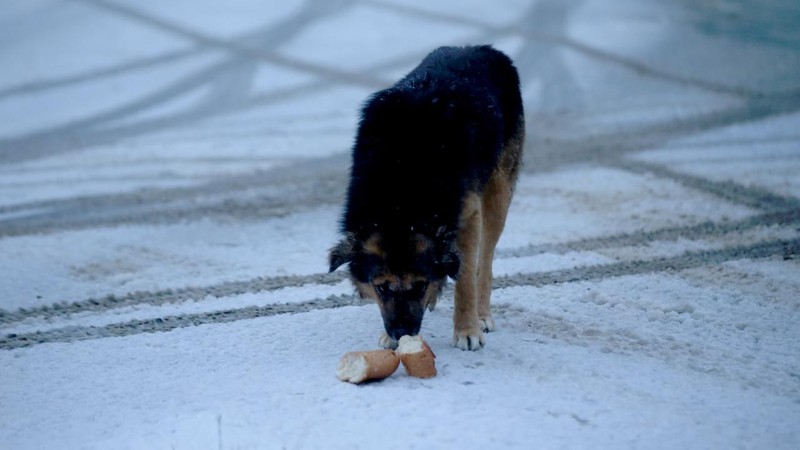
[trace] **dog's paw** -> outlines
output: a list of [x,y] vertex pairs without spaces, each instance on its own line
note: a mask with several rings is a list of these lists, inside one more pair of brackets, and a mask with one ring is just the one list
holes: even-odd
[[380,336],[378,341],[378,345],[383,348],[392,350],[396,349],[398,345],[398,341],[391,337],[384,331],[383,331]]
[[492,317],[487,317],[485,318],[481,318],[479,321],[479,328],[484,332],[491,332],[495,330],[495,323]]
[[455,331],[453,338],[453,345],[462,350],[477,351],[485,345],[485,341],[481,330],[477,328],[460,331]]

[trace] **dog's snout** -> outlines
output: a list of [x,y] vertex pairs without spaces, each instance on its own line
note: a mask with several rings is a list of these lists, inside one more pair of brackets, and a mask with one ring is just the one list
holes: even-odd
[[393,339],[398,340],[403,336],[411,334],[409,330],[405,328],[397,328],[392,330],[391,330],[390,334]]

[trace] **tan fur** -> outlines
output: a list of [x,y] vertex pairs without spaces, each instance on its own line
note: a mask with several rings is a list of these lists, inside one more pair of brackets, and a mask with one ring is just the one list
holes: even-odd
[[477,313],[477,298],[478,294],[477,277],[479,266],[480,245],[482,238],[482,217],[481,198],[478,194],[472,193],[467,196],[463,203],[460,221],[460,227],[457,238],[457,244],[461,258],[461,266],[455,286],[454,329],[454,344],[460,347],[464,346],[471,347],[470,339],[474,338],[482,341],[483,337],[479,325]]
[[414,237],[416,253],[419,255],[424,253],[430,248],[432,244],[430,240],[421,234],[416,234]]
[[379,233],[374,233],[364,242],[363,247],[365,254],[371,254],[377,256],[381,258],[385,258],[386,254],[381,245],[381,239]]
[[503,150],[498,164],[481,194],[472,193],[463,202],[457,243],[462,259],[462,264],[455,288],[454,329],[454,345],[460,348],[474,350],[484,345],[483,332],[493,331],[495,327],[490,308],[493,273],[492,270],[494,251],[504,227],[518,173],[525,133],[521,132],[520,135],[511,140]]
[[[415,282],[427,282],[428,280],[425,276],[413,274],[406,274],[400,277],[390,273],[385,273],[376,276],[373,283],[362,283],[354,279],[352,280],[361,298],[375,300],[382,312],[387,312],[388,305],[379,300],[379,295],[374,287],[389,282],[392,289],[397,290],[410,289]],[[438,282],[429,282],[423,298],[423,303],[429,310],[433,310],[436,304],[438,295],[442,288],[444,281]]]
[[369,299],[376,300],[379,298],[377,293],[373,285],[369,283],[363,283],[353,279],[353,283],[359,295],[363,299]]
[[411,288],[414,283],[422,281],[423,282],[428,281],[425,276],[413,274],[405,274],[400,277],[390,273],[386,273],[375,276],[373,283],[376,287],[388,282],[392,290],[403,290]]

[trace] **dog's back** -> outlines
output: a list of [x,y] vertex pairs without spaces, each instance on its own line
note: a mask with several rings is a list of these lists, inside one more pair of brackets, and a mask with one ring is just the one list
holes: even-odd
[[449,79],[458,84],[457,90],[464,94],[478,96],[488,89],[489,96],[497,99],[500,110],[497,112],[503,116],[503,140],[505,141],[518,134],[521,124],[518,120],[523,110],[520,94],[519,77],[511,59],[489,45],[469,47],[440,47],[429,54],[416,68],[396,85],[401,85],[407,81],[412,81],[419,75],[427,75],[435,79]]

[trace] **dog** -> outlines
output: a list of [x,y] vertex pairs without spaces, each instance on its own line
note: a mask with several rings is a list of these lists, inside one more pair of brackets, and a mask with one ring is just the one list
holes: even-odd
[[395,348],[401,335],[418,335],[426,308],[432,311],[449,277],[455,280],[453,345],[463,350],[478,350],[485,345],[484,333],[495,329],[490,307],[493,252],[503,229],[522,160],[525,128],[518,72],[508,56],[490,46],[440,47],[426,56],[417,67],[391,87],[375,93],[364,102],[353,148],[351,172],[341,223],[341,239],[329,252],[330,273],[348,263],[350,276],[359,296],[377,301],[385,329],[378,342],[384,348]]

